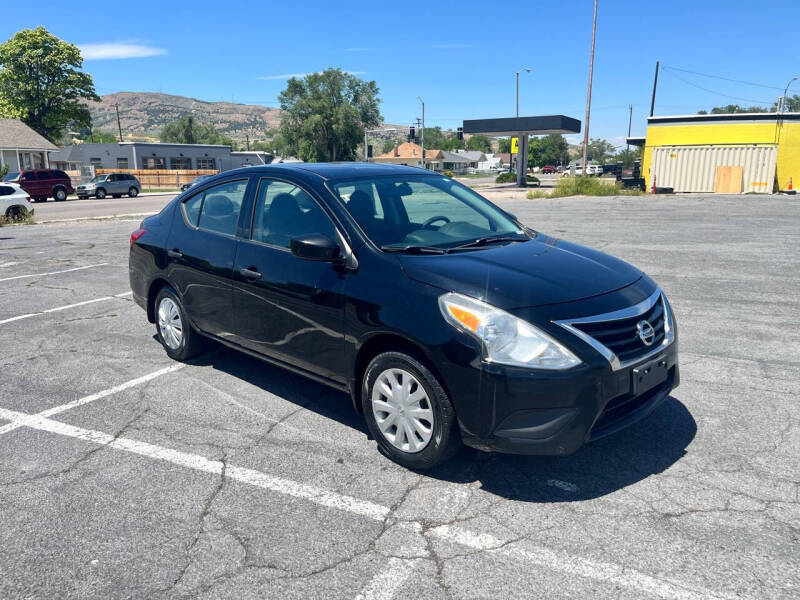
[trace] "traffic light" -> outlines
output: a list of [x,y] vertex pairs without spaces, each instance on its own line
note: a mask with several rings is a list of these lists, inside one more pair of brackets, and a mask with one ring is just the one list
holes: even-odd
[[412,141],[416,139],[416,131],[414,126],[410,126],[409,131],[409,141]]
[[462,127],[458,127],[457,130],[457,139],[459,140],[463,140],[463,129]]
[[369,144],[367,148],[368,148],[368,152],[367,153],[368,157],[372,157],[373,155],[373,145],[371,144]]

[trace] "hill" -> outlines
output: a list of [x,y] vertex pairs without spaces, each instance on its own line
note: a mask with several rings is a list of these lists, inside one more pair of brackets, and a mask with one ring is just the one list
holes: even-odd
[[208,102],[186,97],[152,92],[119,92],[101,97],[101,102],[88,102],[94,128],[116,133],[117,128],[115,104],[118,103],[123,135],[132,136],[156,137],[163,126],[183,116],[192,115],[200,122],[213,124],[219,132],[236,140],[244,141],[247,134],[251,140],[264,139],[268,129],[279,127],[281,113],[280,109],[261,106],[222,102]]

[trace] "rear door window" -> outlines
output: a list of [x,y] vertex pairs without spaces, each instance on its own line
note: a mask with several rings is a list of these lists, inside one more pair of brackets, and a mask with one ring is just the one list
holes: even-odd
[[37,180],[50,180],[51,176],[49,172],[45,171],[38,171],[37,170],[36,175]]
[[0,186],[0,196],[3,196],[12,195],[15,191],[13,187],[7,186]]
[[248,180],[244,179],[224,183],[205,190],[187,199],[183,204],[184,213],[188,222],[194,226],[210,231],[226,235],[235,235],[241,208],[247,186]]

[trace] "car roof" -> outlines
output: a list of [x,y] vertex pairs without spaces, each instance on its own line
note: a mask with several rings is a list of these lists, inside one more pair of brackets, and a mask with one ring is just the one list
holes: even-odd
[[226,175],[243,173],[276,174],[291,172],[301,176],[316,175],[325,180],[354,178],[389,175],[415,175],[426,174],[435,175],[435,173],[420,168],[401,165],[381,164],[357,162],[313,163],[299,163],[283,163],[245,167],[223,173]]

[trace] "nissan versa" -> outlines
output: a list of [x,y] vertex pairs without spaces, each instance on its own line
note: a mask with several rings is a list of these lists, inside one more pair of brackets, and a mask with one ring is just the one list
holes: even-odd
[[676,322],[668,301],[657,284],[639,270],[611,256],[534,231],[475,192],[445,176],[410,167],[357,164],[299,164],[242,168],[207,179],[175,198],[157,215],[147,218],[131,236],[129,271],[134,300],[144,308],[170,358],[185,361],[201,351],[207,337],[348,393],[383,453],[408,468],[429,468],[452,456],[463,443],[480,449],[525,454],[567,454],[596,439],[624,428],[651,413],[679,383]]

